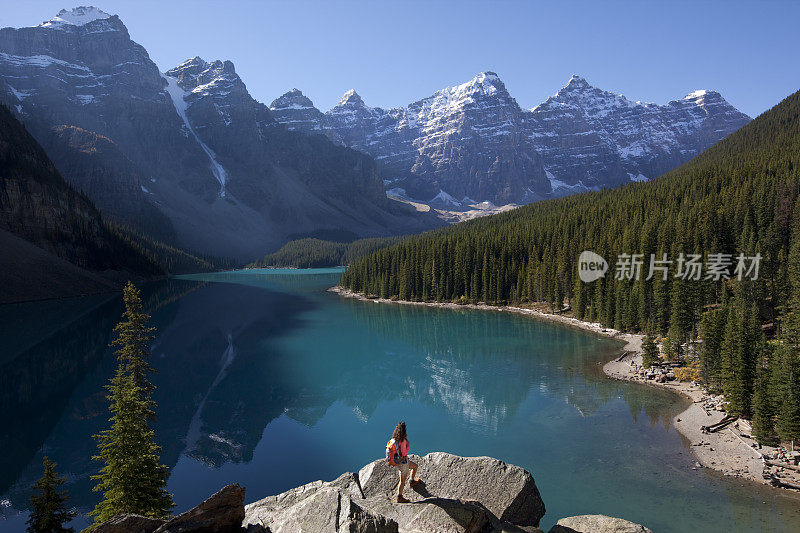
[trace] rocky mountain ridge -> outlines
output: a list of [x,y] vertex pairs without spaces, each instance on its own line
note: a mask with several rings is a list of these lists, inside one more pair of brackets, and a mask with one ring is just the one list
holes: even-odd
[[[434,217],[387,198],[378,169],[371,157],[328,141],[290,131],[274,120],[269,109],[251,97],[230,61],[207,62],[196,57],[162,74],[142,46],[133,41],[121,19],[94,8],[83,7],[63,12],[37,27],[0,29],[0,102],[6,103],[45,147],[60,154],[57,163],[64,177],[93,199],[110,215],[145,233],[157,218],[160,236],[174,235],[172,243],[205,253],[247,259],[275,249],[291,238],[335,231],[348,239],[416,232],[443,224]],[[109,143],[93,143],[95,171],[112,182],[96,187],[83,177],[74,161],[85,158],[75,146],[75,135],[63,135],[63,127],[83,129],[84,135],[107,139]],[[141,214],[157,213],[151,220]]]
[[595,88],[579,76],[573,76],[561,90],[531,111],[520,108],[496,73],[487,71],[460,85],[442,89],[431,96],[406,106],[386,110],[367,106],[355,91],[348,91],[335,107],[323,114],[296,88],[272,102],[270,108],[277,120],[291,129],[328,135],[329,139],[372,155],[380,163],[388,180],[387,187],[392,194],[442,207],[463,207],[487,201],[497,204],[522,203],[653,178],[685,162],[748,122],[750,118],[736,110],[715,91],[696,91],[679,100],[662,105],[630,101],[623,96]]

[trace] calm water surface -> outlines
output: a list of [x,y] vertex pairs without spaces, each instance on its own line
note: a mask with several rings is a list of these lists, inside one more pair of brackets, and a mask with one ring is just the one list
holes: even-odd
[[[605,379],[598,363],[611,357],[620,344],[575,329],[501,312],[459,311],[353,301],[325,291],[338,280],[340,270],[261,270],[182,277],[143,286],[144,301],[158,334],[152,350],[158,408],[157,433],[170,474],[169,485],[179,512],[193,506],[228,482],[245,485],[248,502],[317,479],[332,479],[380,456],[397,420],[406,420],[414,453],[442,450],[466,456],[491,455],[531,470],[548,509],[542,525],[545,532],[559,517],[597,512],[644,523],[655,531],[800,531],[800,498],[693,468],[692,452],[670,425],[670,418],[685,407],[685,401],[664,391]],[[0,531],[23,531],[30,486],[40,474],[43,454],[56,461],[67,479],[72,503],[84,514],[97,502],[89,477],[99,467],[89,459],[96,449],[92,435],[105,427],[108,414],[104,387],[116,364],[108,345],[122,309],[121,298],[113,296],[0,306]],[[72,524],[81,528],[87,521],[81,516]]]

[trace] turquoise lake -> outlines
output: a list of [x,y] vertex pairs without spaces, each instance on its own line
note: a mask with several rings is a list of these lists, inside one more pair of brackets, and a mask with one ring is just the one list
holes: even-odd
[[[248,502],[318,479],[330,480],[380,457],[397,421],[406,420],[413,453],[444,451],[467,456],[489,455],[526,468],[532,473],[548,510],[541,524],[545,532],[561,516],[603,513],[645,524],[655,531],[800,531],[800,497],[698,468],[690,448],[669,424],[672,417],[686,407],[686,399],[651,387],[617,382],[604,377],[600,365],[620,351],[620,343],[576,329],[499,311],[454,310],[347,300],[325,290],[338,282],[340,270],[325,270],[260,270],[187,276],[142,285],[144,303],[158,334],[152,348],[158,410],[155,426],[178,512],[188,509],[229,482],[246,486]],[[104,387],[117,362],[108,345],[122,309],[120,295],[0,306],[0,531],[23,531],[30,486],[40,476],[42,456],[48,455],[67,478],[72,504],[84,515],[97,501],[89,476],[99,468],[90,458],[97,448],[92,436],[105,427],[108,418]],[[87,524],[84,516],[72,522],[76,529]]]

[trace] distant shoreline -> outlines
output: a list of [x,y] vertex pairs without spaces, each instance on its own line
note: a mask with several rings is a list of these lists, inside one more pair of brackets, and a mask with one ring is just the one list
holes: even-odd
[[521,307],[480,304],[461,304],[438,302],[419,302],[378,298],[371,298],[336,285],[327,290],[341,296],[368,302],[423,306],[450,309],[490,310],[515,313],[570,326],[624,342],[621,355],[604,364],[603,371],[609,378],[645,384],[669,390],[690,400],[693,404],[672,419],[672,426],[687,440],[699,465],[718,471],[727,476],[738,477],[769,485],[763,476],[764,465],[760,455],[770,453],[774,448],[765,446],[759,451],[750,446],[754,441],[731,427],[715,433],[703,433],[699,427],[703,425],[708,426],[720,421],[724,416],[723,412],[711,410],[707,412],[702,404],[711,396],[700,387],[683,382],[672,382],[660,383],[642,378],[635,374],[631,362],[641,365],[643,335],[627,333],[564,315],[558,315]]

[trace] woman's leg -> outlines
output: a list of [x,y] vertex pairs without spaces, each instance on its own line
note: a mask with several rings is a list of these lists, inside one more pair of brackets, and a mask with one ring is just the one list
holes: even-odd
[[408,462],[410,470],[410,480],[413,482],[419,481],[419,480],[416,475],[417,470],[418,468],[418,464],[410,460]]
[[402,497],[403,493],[404,486],[406,482],[408,475],[408,469],[400,468],[398,469],[400,478],[398,488],[398,496]]

